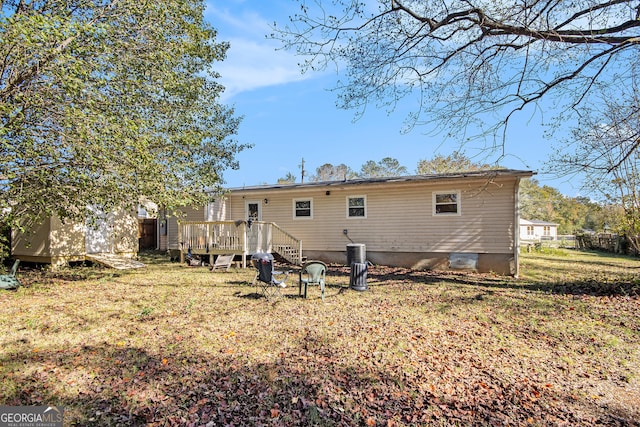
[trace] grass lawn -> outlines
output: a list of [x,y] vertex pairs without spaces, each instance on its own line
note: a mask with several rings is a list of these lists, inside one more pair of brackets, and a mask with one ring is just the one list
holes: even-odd
[[294,274],[280,301],[273,303],[261,298],[250,284],[254,275],[251,269],[212,273],[206,268],[185,266],[148,254],[146,268],[124,272],[100,268],[78,267],[57,272],[23,271],[18,275],[25,287],[0,293],[0,405],[59,405],[65,408],[65,426],[85,425],[320,426],[430,426],[477,425],[640,426],[640,260],[607,255],[556,250],[547,254],[523,254],[520,279],[478,274],[441,273],[382,267],[369,267],[367,291],[348,290],[348,268],[330,266],[325,303],[317,287],[310,288],[308,300],[300,299]]

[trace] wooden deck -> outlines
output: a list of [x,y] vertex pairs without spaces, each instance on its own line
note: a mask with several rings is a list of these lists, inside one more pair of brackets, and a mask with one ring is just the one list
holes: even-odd
[[263,252],[276,253],[291,263],[298,265],[302,264],[302,242],[283,230],[274,223],[255,221],[249,225],[244,221],[212,221],[206,222],[184,221],[178,223],[178,242],[180,246],[180,260],[184,263],[185,256],[189,253],[202,256],[209,256],[211,264],[215,255],[219,255],[235,253],[242,256],[243,268],[246,268],[247,257],[257,252]]

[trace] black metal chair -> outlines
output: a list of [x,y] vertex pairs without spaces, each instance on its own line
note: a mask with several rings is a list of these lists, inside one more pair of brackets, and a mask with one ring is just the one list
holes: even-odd
[[[286,280],[291,271],[275,271],[273,268],[273,256],[268,253],[255,253],[251,259],[253,264],[256,269],[256,276],[254,279],[254,285],[259,286],[263,295],[264,295],[267,300],[277,300],[282,296],[281,289],[287,287]],[[283,276],[281,280],[277,280],[275,276]]]

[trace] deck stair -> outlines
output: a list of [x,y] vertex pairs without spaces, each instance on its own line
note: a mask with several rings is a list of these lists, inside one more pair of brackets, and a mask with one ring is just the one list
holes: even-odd
[[280,261],[281,261],[296,265],[300,265],[305,262],[306,258],[303,256],[301,257],[298,249],[290,246],[284,245],[274,245],[272,253],[278,257]]
[[272,238],[269,246],[272,253],[276,253],[290,263],[296,265],[301,265],[303,261],[302,250],[302,243],[301,241],[285,231],[275,224],[271,224],[270,234]]

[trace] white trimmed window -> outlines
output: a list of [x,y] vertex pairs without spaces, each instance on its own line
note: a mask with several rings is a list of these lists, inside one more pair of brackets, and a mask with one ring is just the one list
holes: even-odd
[[527,226],[527,235],[529,236],[533,236],[534,234],[534,227],[532,226]]
[[347,196],[347,218],[366,218],[366,196]]
[[295,219],[302,218],[313,219],[313,199],[294,199],[294,207],[293,205],[294,210],[293,214]]
[[432,193],[433,214],[434,216],[447,215],[461,215],[461,208],[460,203],[461,199],[459,190],[454,190],[452,191],[441,191]]

